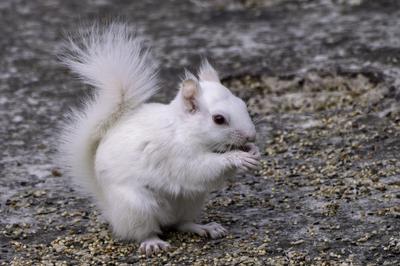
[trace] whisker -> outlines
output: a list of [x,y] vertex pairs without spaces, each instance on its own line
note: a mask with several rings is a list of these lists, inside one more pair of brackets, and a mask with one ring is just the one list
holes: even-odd
[[256,125],[256,128],[257,134],[268,132],[268,128],[261,128],[261,125]]
[[259,114],[255,114],[257,115],[252,116],[252,119],[257,120],[263,117],[263,115]]
[[210,149],[213,151],[217,153],[222,153],[226,151],[225,146],[225,144],[223,143],[216,143],[212,145],[211,144]]
[[260,117],[260,118],[254,120],[253,122],[255,125],[261,123],[261,122],[265,122],[268,120],[264,117]]
[[224,146],[220,143],[217,143],[216,147],[215,145],[215,149],[217,152],[221,152],[223,147]]

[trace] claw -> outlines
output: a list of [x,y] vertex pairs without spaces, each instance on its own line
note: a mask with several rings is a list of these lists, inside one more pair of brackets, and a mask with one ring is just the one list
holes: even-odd
[[246,147],[248,151],[248,153],[249,153],[256,157],[258,160],[260,157],[260,153],[258,147],[253,143],[249,143],[245,145],[247,146]]
[[162,240],[157,237],[152,237],[141,242],[139,249],[139,250],[142,254],[146,254],[146,256],[149,256],[153,254],[156,254],[162,251],[166,251],[170,248],[170,244]]
[[244,171],[256,170],[259,166],[259,152],[257,147],[253,144],[249,144],[252,148],[252,150],[248,152],[238,151],[240,152],[233,152],[229,154],[227,160],[229,161],[231,165]]
[[204,225],[192,223],[187,223],[183,224],[178,227],[178,230],[186,232],[189,232],[197,234],[201,236],[208,236],[214,239],[217,238],[222,237],[226,235],[228,231],[222,226],[216,222],[212,222]]

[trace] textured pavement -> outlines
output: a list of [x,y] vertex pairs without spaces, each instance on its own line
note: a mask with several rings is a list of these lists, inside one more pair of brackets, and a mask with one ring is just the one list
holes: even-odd
[[[0,8],[0,263],[31,264],[127,263],[151,264],[280,265],[337,265],[341,263],[349,265],[395,265],[400,263],[400,141],[399,82],[400,72],[400,2],[393,0],[375,1],[371,0],[259,1],[220,0],[214,1],[79,1],[43,0],[39,1],[1,0]],[[259,144],[264,154],[262,171],[228,181],[224,190],[213,193],[201,221],[218,221],[231,231],[226,239],[206,240],[187,234],[167,233],[165,237],[176,247],[171,253],[147,259],[137,253],[136,243],[125,243],[113,240],[91,203],[71,187],[69,180],[53,161],[57,143],[57,126],[68,106],[76,105],[87,90],[56,59],[66,32],[73,32],[77,26],[116,18],[126,21],[146,38],[160,67],[163,87],[156,100],[167,102],[174,94],[184,68],[194,70],[203,55],[211,59],[227,84],[248,101],[251,112],[259,122]]]

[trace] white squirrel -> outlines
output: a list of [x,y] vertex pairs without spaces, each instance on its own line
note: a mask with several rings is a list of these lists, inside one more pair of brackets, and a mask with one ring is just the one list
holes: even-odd
[[105,28],[95,26],[83,35],[79,42],[72,40],[67,44],[67,50],[62,58],[63,62],[86,83],[95,87],[94,96],[84,101],[84,106],[81,110],[75,109],[71,111],[69,119],[63,129],[62,143],[60,147],[63,163],[69,173],[82,188],[85,193],[92,196],[117,237],[122,239],[135,240],[140,243],[139,250],[147,255],[168,249],[170,244],[160,239],[161,230],[167,227],[214,238],[225,236],[228,230],[214,222],[204,225],[194,223],[208,194],[219,187],[227,176],[232,175],[239,169],[247,171],[258,167],[260,153],[254,144],[256,132],[244,102],[221,84],[217,73],[206,59],[201,66],[197,77],[187,72],[176,96],[169,104],[144,103],[158,91],[156,68],[149,58],[148,50],[143,49],[142,42],[129,33],[127,26],[122,24],[112,24]]

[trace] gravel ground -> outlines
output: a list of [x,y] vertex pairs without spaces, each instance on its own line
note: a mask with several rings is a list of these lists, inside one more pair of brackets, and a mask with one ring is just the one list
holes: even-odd
[[[125,264],[178,265],[400,265],[400,112],[399,108],[400,46],[400,3],[394,0],[372,1],[351,0],[287,1],[282,0],[155,1],[44,1],[3,0],[0,4],[0,34],[7,37],[0,38],[0,196],[0,264],[27,265]],[[184,67],[193,68],[203,54],[210,57],[220,71],[225,84],[246,100],[258,128],[258,143],[263,153],[261,171],[228,180],[224,189],[213,193],[205,209],[202,222],[217,221],[231,231],[225,239],[210,240],[187,234],[168,232],[163,236],[175,246],[171,252],[148,258],[137,253],[137,244],[118,241],[113,238],[93,205],[71,187],[69,180],[52,160],[57,144],[56,126],[68,106],[74,105],[86,89],[57,63],[56,55],[63,38],[63,32],[73,30],[78,23],[122,16],[152,43],[155,56],[160,63],[164,87],[157,99],[164,102],[170,99]]]

